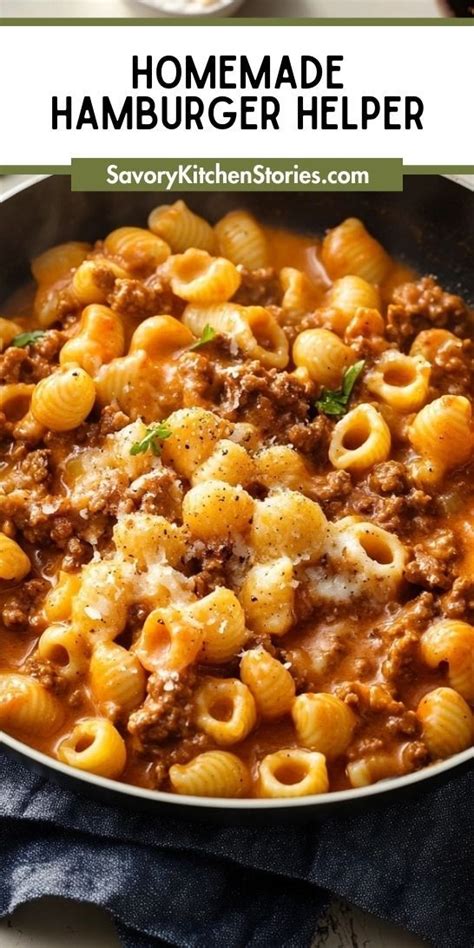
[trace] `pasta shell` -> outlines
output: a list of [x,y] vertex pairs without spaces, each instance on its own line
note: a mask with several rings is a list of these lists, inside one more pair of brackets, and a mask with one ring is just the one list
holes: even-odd
[[117,279],[123,279],[127,277],[127,272],[113,261],[106,258],[94,257],[83,262],[77,269],[73,276],[72,285],[73,292],[79,301],[84,304],[103,304],[112,290]]
[[62,741],[57,751],[58,759],[72,767],[114,780],[119,777],[123,771],[126,763],[126,748],[123,739],[111,722],[103,718],[89,718],[78,723],[69,736]]
[[328,775],[324,756],[318,752],[297,748],[293,749],[283,749],[264,757],[259,766],[258,785],[258,796],[263,797],[292,798],[315,794],[326,793],[329,789]]
[[104,241],[104,248],[107,253],[119,259],[127,269],[141,271],[153,271],[170,256],[170,249],[167,243],[149,230],[136,227],[121,227],[110,233]]
[[355,354],[353,350],[344,344],[336,334],[324,328],[307,329],[296,337],[293,347],[293,360],[296,366],[306,368],[311,379],[322,386],[335,389],[339,387],[345,370],[355,361]]
[[441,620],[429,628],[421,638],[421,654],[424,661],[429,667],[436,668],[443,662],[449,663],[448,678],[450,685],[468,701],[474,702],[474,627],[465,622],[454,620]]
[[471,455],[473,446],[473,437],[471,427],[471,406],[468,399],[463,396],[443,395],[424,407],[416,416],[408,432],[411,444],[420,455],[441,464],[447,469],[453,468],[467,461]]
[[119,713],[129,714],[139,706],[144,700],[146,683],[144,671],[136,655],[116,643],[108,641],[100,643],[94,649],[90,664],[90,683],[94,699],[106,710],[107,706],[111,706],[112,714],[115,710]]
[[85,638],[78,630],[64,624],[58,623],[52,625],[43,632],[38,643],[38,656],[43,660],[57,666],[60,671],[61,677],[67,680],[74,680],[85,673],[88,662],[88,648]]
[[389,350],[381,356],[371,371],[366,374],[365,381],[367,388],[393,409],[402,412],[413,412],[419,410],[427,399],[431,371],[430,364],[421,356],[408,356],[394,350]]
[[247,768],[243,762],[235,755],[225,751],[210,751],[199,755],[185,765],[174,764],[169,771],[169,776],[172,787],[178,794],[213,797],[233,798],[247,796],[250,786],[250,776]]
[[200,337],[206,325],[211,326],[215,331],[229,336],[248,358],[259,360],[264,366],[282,369],[289,363],[289,349],[287,337],[273,315],[263,307],[255,306],[244,307],[234,303],[224,303],[212,305],[188,305],[183,316],[183,321],[191,330],[195,336]]
[[295,698],[292,707],[292,715],[298,739],[302,745],[323,754],[328,758],[335,758],[344,753],[350,743],[356,722],[355,717],[349,706],[335,696],[327,693],[304,693]]
[[108,307],[97,304],[93,304],[86,307],[83,311],[78,334],[66,342],[60,353],[60,365],[74,363],[80,366],[89,374],[93,376],[97,373],[102,365],[123,355],[125,344],[124,328],[121,318]]
[[37,283],[41,285],[54,283],[79,266],[91,250],[91,246],[87,243],[77,242],[68,242],[50,248],[33,259],[31,266],[32,273]]
[[234,264],[229,260],[223,257],[213,258],[207,252],[194,249],[189,249],[182,255],[174,257],[170,269],[172,291],[179,297],[190,302],[214,304],[227,301],[234,295],[241,283],[241,276]]
[[18,382],[14,382],[0,386],[0,411],[6,416],[8,420],[17,421],[21,419],[27,414],[35,386],[33,384]]
[[182,253],[189,248],[197,248],[212,253],[216,245],[215,235],[211,226],[201,217],[191,211],[183,201],[179,200],[172,205],[162,205],[154,209],[148,217],[148,226],[153,233],[158,235],[168,243],[174,253]]
[[64,719],[64,714],[61,703],[45,688],[36,680],[25,675],[9,673],[0,674],[0,732],[3,728],[7,733],[17,733],[31,737],[47,737],[55,733],[60,727]]
[[133,353],[143,349],[152,360],[158,360],[170,357],[174,352],[190,346],[194,340],[192,332],[177,319],[169,315],[157,315],[142,321],[133,334],[131,341],[129,352]]
[[254,727],[256,722],[256,708],[254,699],[250,690],[241,682],[236,679],[207,678],[199,689],[196,696],[196,722],[201,731],[209,735],[221,746],[227,746],[243,741]]
[[0,580],[15,580],[19,581],[25,577],[30,571],[31,565],[29,558],[16,541],[0,532]]
[[245,652],[241,660],[240,667],[241,678],[253,694],[258,710],[264,720],[274,720],[284,715],[290,711],[295,695],[295,683],[289,671],[264,649],[260,647]]
[[0,352],[2,352],[11,342],[15,337],[23,332],[23,328],[17,323],[10,319],[0,317]]
[[[360,277],[370,283],[381,284],[388,274],[392,265],[391,259],[378,241],[369,234],[361,221],[355,218],[348,218],[341,224],[329,232],[323,241],[321,253],[322,261],[329,275],[334,279],[349,275],[354,275]],[[358,304],[362,305],[377,305],[375,304]]]
[[72,365],[57,371],[40,381],[36,386],[32,396],[31,411],[38,422],[51,430],[59,432],[72,430],[78,427],[85,420],[92,410],[95,401],[96,391],[92,378],[80,366]]
[[337,468],[357,473],[364,471],[376,464],[386,460],[389,456],[391,445],[391,435],[390,430],[381,414],[371,404],[361,403],[345,415],[336,425],[331,438],[329,450],[329,458],[333,466]]
[[218,243],[220,253],[235,264],[240,265],[252,270],[263,268],[268,265],[269,255],[267,241],[263,230],[252,215],[245,211],[236,210],[229,213],[216,224],[214,228]]
[[442,687],[428,693],[420,702],[417,709],[417,716],[423,727],[423,738],[433,758],[446,758],[469,747],[473,737],[473,715],[467,703],[454,689]]

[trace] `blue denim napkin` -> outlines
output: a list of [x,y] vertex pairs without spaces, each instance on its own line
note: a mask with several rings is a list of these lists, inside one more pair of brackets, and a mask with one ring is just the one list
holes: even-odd
[[440,788],[421,788],[412,799],[382,805],[364,812],[333,816],[321,824],[290,825],[267,828],[200,825],[152,814],[134,814],[61,789],[0,753],[0,916],[10,914],[19,904],[44,895],[62,896],[101,905],[113,915],[125,948],[156,948],[167,945],[189,948],[303,948],[311,943],[318,918],[332,893],[374,914],[409,929],[440,948],[471,948],[474,944],[474,922],[472,905],[474,788],[473,772],[456,775]]

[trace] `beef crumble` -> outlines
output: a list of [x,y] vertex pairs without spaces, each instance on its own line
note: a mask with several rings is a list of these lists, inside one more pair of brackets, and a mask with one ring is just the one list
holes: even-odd
[[127,730],[136,741],[142,752],[153,755],[156,748],[171,738],[175,739],[189,737],[194,729],[194,709],[193,697],[197,682],[197,673],[193,668],[189,668],[179,674],[175,671],[164,677],[157,673],[150,676],[147,687],[148,695],[141,707],[129,716]]
[[387,339],[405,349],[419,331],[432,327],[448,328],[457,335],[466,336],[469,323],[469,311],[460,297],[444,291],[433,276],[426,276],[416,282],[403,284],[394,291],[392,303],[388,305],[387,320]]

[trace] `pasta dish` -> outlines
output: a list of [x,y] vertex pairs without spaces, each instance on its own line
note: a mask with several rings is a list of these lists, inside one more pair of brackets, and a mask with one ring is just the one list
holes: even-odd
[[265,227],[245,211],[232,211],[213,226],[179,201],[152,210],[147,227],[121,226],[93,245],[77,241],[48,248],[31,262],[35,287],[21,289],[5,304],[0,328],[0,728],[75,769],[170,793],[215,797],[296,797],[367,785],[417,770],[468,748],[473,739],[474,665],[473,317],[462,299],[393,260],[360,220],[348,218],[320,239]]

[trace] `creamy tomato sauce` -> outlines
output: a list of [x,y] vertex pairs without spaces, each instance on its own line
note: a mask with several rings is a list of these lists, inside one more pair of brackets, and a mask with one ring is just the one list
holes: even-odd
[[[284,371],[260,367],[221,335],[195,351],[178,351],[155,361],[152,378],[145,373],[130,387],[124,400],[96,407],[79,429],[63,433],[21,428],[28,404],[7,402],[2,418],[0,468],[0,528],[19,543],[31,560],[31,572],[20,582],[0,581],[0,674],[13,670],[32,675],[59,698],[66,712],[60,729],[46,738],[18,734],[33,746],[53,756],[78,720],[104,713],[94,697],[87,674],[72,686],[63,680],[61,665],[38,660],[37,643],[47,624],[44,601],[60,572],[78,573],[94,556],[106,556],[112,548],[112,529],[124,506],[127,513],[143,509],[181,523],[180,505],[190,485],[165,468],[147,490],[132,494],[128,481],[107,492],[104,476],[80,501],[77,487],[91,466],[110,463],[100,457],[107,439],[140,417],[148,425],[184,407],[202,407],[235,424],[252,424],[256,435],[255,452],[274,444],[290,445],[303,460],[307,471],[305,494],[321,505],[329,524],[354,515],[395,535],[407,551],[407,566],[397,590],[379,600],[350,592],[343,596],[328,574],[332,596],[319,599],[306,566],[297,567],[294,623],[281,638],[249,632],[249,645],[262,644],[291,672],[297,692],[330,692],[348,703],[358,720],[345,755],[327,763],[331,790],[351,787],[346,767],[349,762],[377,755],[393,761],[381,777],[410,771],[433,760],[415,710],[424,694],[447,684],[447,666],[429,669],[420,657],[419,640],[432,623],[447,615],[470,623],[474,617],[474,496],[470,463],[459,466],[431,488],[416,483],[410,465],[414,454],[406,433],[414,414],[386,410],[384,416],[392,432],[392,447],[385,461],[361,473],[335,472],[328,458],[328,446],[338,419],[315,410],[322,387],[309,378],[298,384],[290,349],[300,330],[330,325],[331,304],[326,295],[333,283],[321,261],[321,240],[267,228],[268,265],[254,270],[241,267],[242,281],[235,298],[242,306],[267,306],[287,335],[291,355]],[[365,374],[388,347],[406,353],[419,332],[440,326],[453,333],[452,349],[439,356],[431,373],[429,400],[447,394],[473,397],[472,319],[462,301],[442,291],[430,277],[406,283],[394,262],[382,288],[384,334],[355,335],[348,343],[366,367],[352,394],[350,407],[375,400],[365,386]],[[144,786],[170,789],[166,768],[216,746],[179,709],[184,700],[177,689],[174,716],[161,706],[169,726],[161,741],[152,739],[164,694],[151,683],[135,726],[119,712],[111,716],[127,744],[127,765],[120,779]],[[0,359],[1,389],[25,382],[35,384],[57,369],[61,347],[78,332],[83,306],[70,291],[73,270],[50,287],[58,296],[58,318],[45,328],[38,316],[30,289],[18,292],[3,309],[23,330],[44,329],[44,338],[21,349],[6,344]],[[127,348],[139,322],[163,310],[181,319],[186,304],[170,292],[166,263],[156,269],[130,267],[121,259],[127,274],[110,285],[104,301],[123,323]],[[198,599],[224,583],[239,593],[235,549],[225,543],[194,546],[183,572],[192,579]],[[225,749],[243,758],[254,776],[263,757],[279,749],[300,746],[290,715],[258,725],[243,741]],[[307,275],[315,302],[309,312],[286,314],[280,272],[289,266]],[[136,603],[117,643],[133,647],[148,610]],[[191,694],[206,675],[238,676],[238,658],[216,668],[203,667],[198,660],[189,687]],[[257,479],[248,489],[257,502],[267,491]],[[103,260],[103,244],[90,250],[90,259]]]

